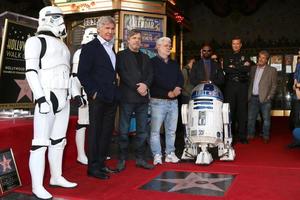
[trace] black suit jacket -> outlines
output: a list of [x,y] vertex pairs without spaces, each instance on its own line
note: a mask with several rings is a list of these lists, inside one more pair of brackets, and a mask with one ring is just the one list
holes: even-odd
[[[193,65],[190,75],[190,80],[191,84],[195,86],[206,80],[205,76],[205,72],[204,63],[202,59],[200,61]],[[211,82],[219,87],[223,87],[221,86],[223,85],[225,80],[223,71],[219,64],[216,62],[212,60],[211,61],[210,77],[209,78]]]
[[116,73],[115,69],[114,69],[109,56],[101,43],[97,37],[95,39],[88,43],[83,46],[80,56],[79,64],[78,69],[78,77],[86,92],[89,97],[91,97],[97,92],[96,98],[109,103],[114,101],[118,99],[119,95],[117,86]]
[[142,66],[138,66],[137,60],[133,52],[128,49],[118,52],[117,57],[117,61],[116,68],[118,73],[120,77],[120,82],[121,102],[132,103],[142,103],[150,101],[148,95],[142,97],[137,91],[137,86],[136,84],[140,82],[146,84],[150,88],[152,82],[153,76],[153,71],[151,63],[149,58],[145,53],[139,52],[142,57]]

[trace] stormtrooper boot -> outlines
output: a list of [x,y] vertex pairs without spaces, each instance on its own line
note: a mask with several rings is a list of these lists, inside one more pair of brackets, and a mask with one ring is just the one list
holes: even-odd
[[34,195],[35,196],[40,199],[52,199],[52,195],[43,187],[43,181],[45,166],[45,154],[47,147],[42,147],[35,150],[31,150],[30,153],[29,163],[29,167],[31,175],[32,185],[32,191]]
[[48,151],[48,155],[50,170],[51,177],[50,180],[50,186],[59,187],[69,188],[73,188],[77,186],[77,183],[70,182],[65,179],[62,175],[62,165],[63,153],[66,143],[66,139],[63,139],[62,141],[57,144],[53,145],[50,145]]
[[77,161],[82,164],[87,165],[88,163],[88,159],[85,153],[85,147],[84,149],[85,143],[85,134],[86,128],[84,127],[82,128],[81,128],[77,130],[76,129],[76,134],[75,138],[77,150]]

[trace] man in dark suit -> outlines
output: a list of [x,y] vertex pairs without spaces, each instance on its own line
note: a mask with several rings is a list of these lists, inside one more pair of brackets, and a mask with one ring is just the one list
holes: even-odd
[[98,36],[93,40],[84,46],[81,53],[78,70],[78,77],[84,88],[88,96],[89,106],[89,112],[90,124],[88,130],[88,175],[94,177],[102,179],[109,179],[109,173],[112,173],[116,171],[110,169],[105,165],[105,161],[111,140],[111,136],[113,131],[115,116],[117,105],[118,96],[116,75],[115,66],[116,57],[113,50],[115,27],[115,22],[113,18],[109,16],[104,16],[99,18],[97,25]]
[[259,53],[258,62],[256,66],[251,66],[250,77],[250,84],[248,92],[248,101],[249,99],[248,108],[248,139],[253,139],[255,134],[255,124],[259,111],[261,111],[263,120],[263,131],[262,135],[263,137],[264,143],[269,143],[270,135],[269,131],[271,123],[271,117],[270,119],[271,111],[271,102],[274,96],[276,91],[277,81],[277,72],[275,68],[267,65],[269,57],[269,53],[266,51],[260,51]]
[[153,76],[152,67],[148,56],[140,51],[142,37],[140,31],[133,29],[128,33],[128,48],[122,51],[118,52],[117,57],[117,66],[116,64],[117,71],[120,77],[120,90],[121,94],[120,107],[120,120],[119,129],[120,133],[119,138],[119,155],[118,170],[121,171],[125,169],[125,162],[128,158],[128,145],[129,143],[128,132],[130,124],[130,120],[133,113],[135,113],[136,123],[136,134],[134,139],[136,162],[136,166],[146,169],[151,169],[155,166],[148,164],[145,160],[145,154],[144,156],[146,141],[148,134],[147,123],[149,98],[148,89],[151,84]]
[[202,59],[193,66],[191,72],[190,76],[190,80],[191,84],[195,86],[201,83],[202,83],[210,81],[214,84],[221,88],[224,83],[224,76],[223,71],[219,64],[213,60],[211,59],[212,51],[210,44],[204,44],[201,49],[202,49]]

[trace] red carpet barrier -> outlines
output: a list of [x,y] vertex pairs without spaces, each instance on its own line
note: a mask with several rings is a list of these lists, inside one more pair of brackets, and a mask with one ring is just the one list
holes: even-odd
[[[15,158],[21,180],[23,185],[30,184],[30,176],[28,164],[30,147],[31,147],[31,142],[33,134],[33,120],[31,119],[23,120],[25,119],[17,119],[15,120],[10,120],[0,121],[0,149],[12,148]],[[67,135],[67,145],[65,149],[64,155],[64,159],[63,168],[65,170],[74,166],[77,154],[76,150],[75,141],[75,132],[77,117],[71,117],[69,123]],[[45,176],[49,176],[49,169],[47,165]]]

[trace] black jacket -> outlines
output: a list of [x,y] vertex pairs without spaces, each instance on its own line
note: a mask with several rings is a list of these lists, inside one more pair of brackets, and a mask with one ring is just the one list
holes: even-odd
[[[193,65],[190,76],[190,80],[191,84],[195,86],[199,84],[203,81],[206,81],[204,63],[204,62],[201,58],[201,60]],[[212,60],[210,60],[211,62],[210,76],[209,78],[211,82],[219,87],[221,87],[224,83],[225,80],[223,71],[219,64],[216,62]]]
[[144,103],[149,101],[149,95],[141,96],[137,91],[137,86],[136,84],[140,82],[146,84],[150,88],[152,82],[153,76],[153,71],[151,63],[149,57],[145,54],[140,51],[139,53],[142,58],[142,64],[143,65],[139,66],[136,57],[133,52],[127,49],[117,53],[116,69],[120,77],[120,87],[121,97],[120,101],[128,103]]
[[78,77],[86,92],[89,97],[92,97],[97,91],[97,96],[96,98],[101,100],[105,102],[112,102],[118,100],[119,96],[116,78],[116,72],[112,64],[109,56],[103,46],[100,42],[98,38],[95,39],[88,43],[83,46],[80,56],[79,64],[78,69]]

